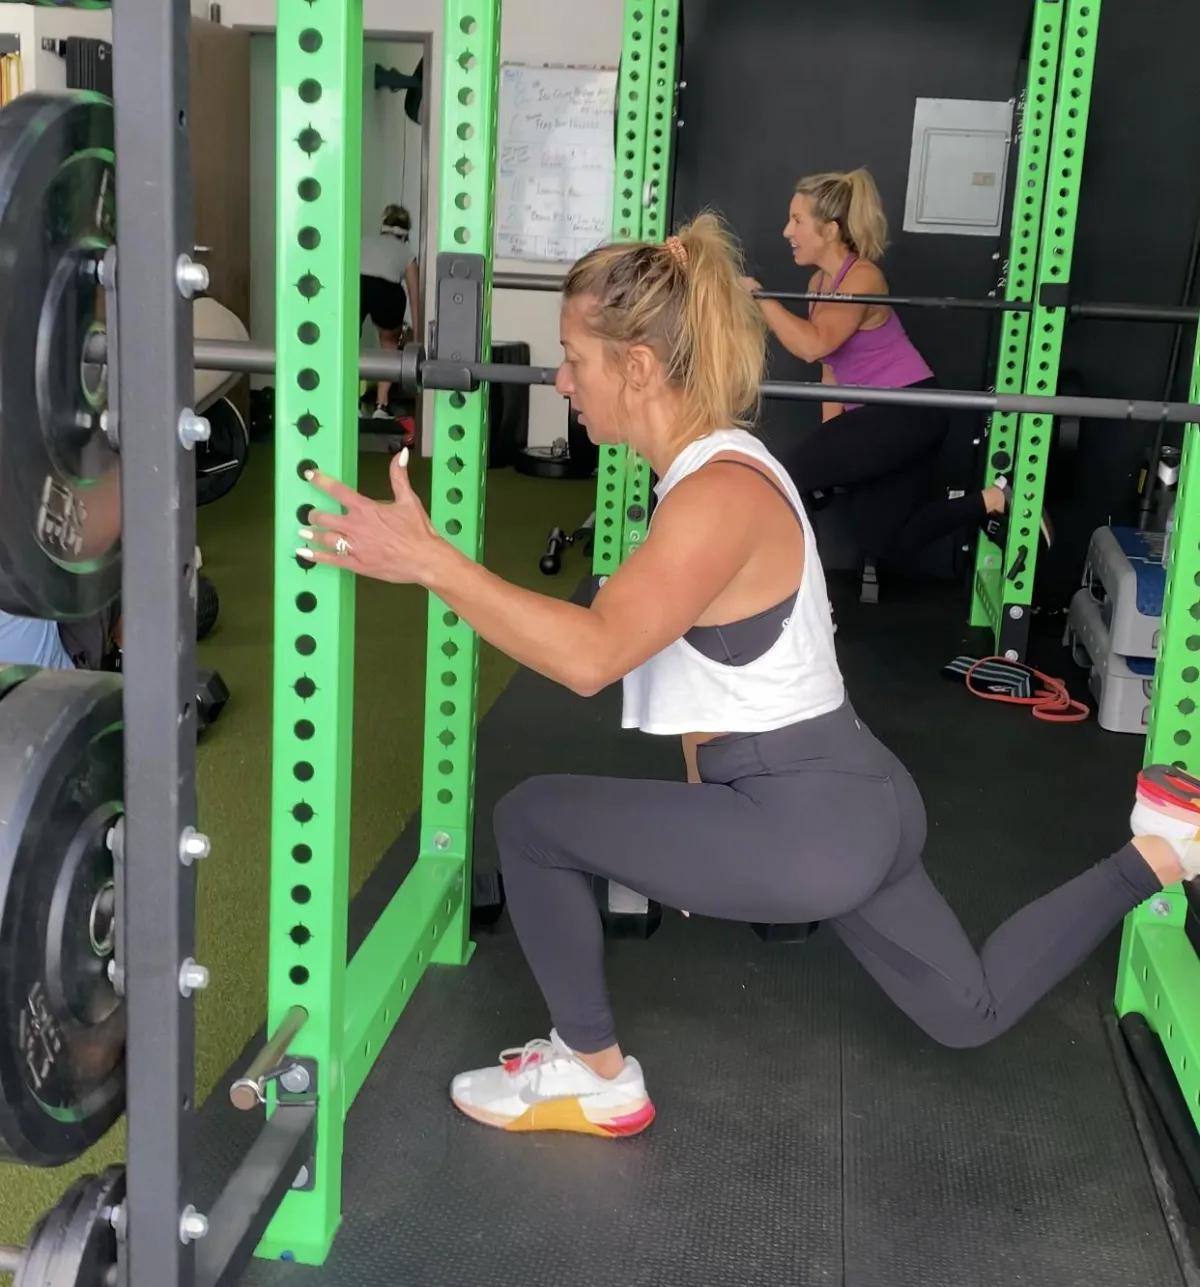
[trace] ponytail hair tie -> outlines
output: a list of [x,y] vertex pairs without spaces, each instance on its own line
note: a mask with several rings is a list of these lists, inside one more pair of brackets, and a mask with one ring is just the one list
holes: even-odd
[[672,234],[664,243],[667,251],[681,269],[686,270],[688,266],[689,256],[686,248],[678,236]]

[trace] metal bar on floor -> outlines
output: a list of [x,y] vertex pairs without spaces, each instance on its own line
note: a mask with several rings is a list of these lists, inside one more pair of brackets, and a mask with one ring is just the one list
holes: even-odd
[[281,1105],[264,1125],[244,1159],[213,1204],[209,1232],[197,1250],[196,1287],[233,1287],[253,1258],[254,1251],[283,1199],[298,1182],[309,1182],[303,1170],[313,1152],[316,1111],[315,1104]]
[[125,811],[124,839],[128,1102],[127,1254],[129,1287],[194,1287],[194,1243],[182,1232],[185,1212],[193,1205],[194,989],[204,982],[199,970],[187,975],[194,950],[196,865],[180,861],[185,829],[195,825],[195,616],[193,586],[196,537],[193,451],[181,443],[181,418],[193,397],[192,306],[186,297],[188,254],[194,245],[188,120],[190,11],[188,0],[114,5],[116,195],[123,350],[116,394],[122,432]]

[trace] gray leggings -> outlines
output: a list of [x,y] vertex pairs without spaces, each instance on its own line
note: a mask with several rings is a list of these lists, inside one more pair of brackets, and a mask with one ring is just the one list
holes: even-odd
[[848,703],[833,713],[768,734],[727,736],[699,747],[699,783],[557,775],[529,779],[498,802],[494,822],[511,919],[560,1037],[579,1053],[595,1053],[617,1041],[603,971],[604,935],[587,872],[609,878],[665,905],[709,917],[749,922],[830,922],[835,933],[899,1007],[932,1038],[952,1048],[979,1046],[1003,1033],[1092,952],[1130,911],[1162,888],[1132,844],[1011,916],[977,952],[921,865],[927,822],[918,789],[901,763],[865,728]]

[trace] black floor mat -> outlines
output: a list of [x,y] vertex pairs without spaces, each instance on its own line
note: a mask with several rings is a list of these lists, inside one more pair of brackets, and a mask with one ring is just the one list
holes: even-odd
[[[897,1012],[827,933],[800,947],[764,946],[743,926],[670,916],[651,942],[612,945],[610,975],[623,1044],[643,1061],[659,1117],[646,1135],[627,1141],[501,1134],[462,1119],[447,1101],[449,1077],[546,1031],[547,1019],[506,918],[482,938],[471,966],[428,973],[347,1120],[344,1225],[323,1269],[256,1262],[245,1283],[383,1287],[492,1283],[730,1287],[822,1284],[871,1287],[1175,1287],[1181,1278],[1107,1046],[1100,1012],[1113,993],[1116,934],[1086,967],[1052,993],[1015,1031],[981,1051],[939,1049]],[[928,591],[876,607],[839,606],[839,648],[858,711],[908,763],[925,793],[930,816],[929,869],[977,941],[1011,912],[1119,845],[1142,744],[1086,726],[1054,726],[976,699],[937,674],[942,663],[969,646],[959,597]],[[587,703],[522,672],[482,724],[479,745],[479,862],[495,860],[487,822],[494,799],[520,779],[543,770],[681,776],[677,746],[618,730],[615,692]],[[208,1186],[244,1147],[247,1124],[216,1094],[200,1116]],[[411,827],[354,908],[354,937],[361,937],[415,851]],[[1051,649],[1047,666],[1064,677],[1068,663]]]

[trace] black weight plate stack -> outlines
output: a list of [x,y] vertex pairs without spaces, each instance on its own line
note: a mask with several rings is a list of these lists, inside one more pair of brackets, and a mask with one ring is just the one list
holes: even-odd
[[568,413],[568,433],[566,441],[559,439],[550,447],[525,447],[518,453],[514,462],[517,472],[529,476],[558,479],[588,479],[595,473],[599,460],[599,448],[592,443],[573,408]]
[[249,431],[239,410],[228,398],[220,398],[205,410],[204,415],[210,426],[210,436],[207,442],[197,444],[195,449],[196,485],[196,504],[202,506],[213,503],[228,494],[240,479],[246,465],[250,441]]
[[74,1160],[108,1131],[124,1109],[125,1008],[107,978],[115,939],[113,864],[106,837],[121,811],[123,789],[122,682],[111,673],[44,670],[31,676],[4,695],[0,723],[0,1157],[30,1165],[55,1166]]
[[98,280],[99,264],[112,239],[114,210],[112,105],[97,94],[48,95],[30,91],[0,110],[0,608],[21,616],[80,621],[113,603],[120,589],[120,507],[118,462],[100,422],[106,403],[103,370],[82,360],[86,337],[103,324],[104,292]]
[[14,1287],[106,1287],[116,1281],[114,1273],[117,1262],[117,1234],[113,1217],[126,1198],[126,1176],[124,1167],[114,1166],[97,1176],[84,1176],[74,1183],[55,1207],[43,1217],[32,1233],[22,1266],[14,1281]]

